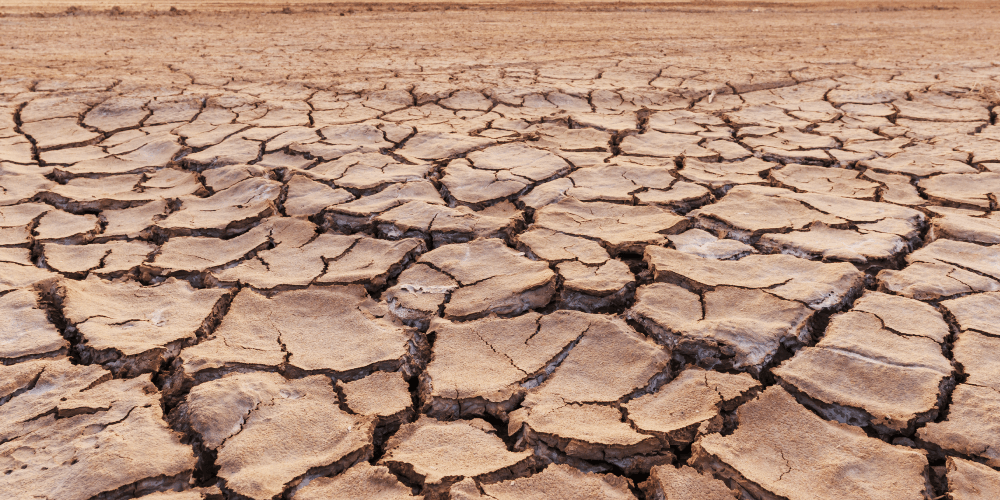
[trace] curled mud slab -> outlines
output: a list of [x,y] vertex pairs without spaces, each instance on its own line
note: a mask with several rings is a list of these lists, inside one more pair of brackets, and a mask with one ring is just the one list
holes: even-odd
[[24,500],[612,499],[617,500],[989,499],[1000,497],[1000,326],[1000,60],[997,10],[987,2],[740,2],[363,3],[185,0],[165,4],[6,0],[0,12],[0,349],[0,497]]

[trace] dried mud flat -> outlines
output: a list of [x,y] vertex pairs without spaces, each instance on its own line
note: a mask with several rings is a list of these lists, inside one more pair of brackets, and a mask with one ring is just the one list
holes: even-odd
[[5,498],[62,500],[347,499],[983,499],[1000,497],[1000,166],[998,12],[989,4],[662,3],[658,4],[294,4],[203,4],[179,3],[180,10],[46,2],[37,7],[10,4],[0,22],[0,483]]

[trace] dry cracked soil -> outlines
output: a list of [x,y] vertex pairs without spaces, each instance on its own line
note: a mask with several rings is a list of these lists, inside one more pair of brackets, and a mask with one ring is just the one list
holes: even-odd
[[629,499],[633,500],[1000,499],[1000,82],[1000,9],[993,3],[744,2],[359,3],[16,1],[0,4],[0,489],[12,500]]

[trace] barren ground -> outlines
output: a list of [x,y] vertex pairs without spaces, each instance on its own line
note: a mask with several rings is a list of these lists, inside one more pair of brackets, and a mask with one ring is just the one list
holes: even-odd
[[1000,497],[1000,127],[1000,11],[993,2],[385,2],[9,1],[0,8],[0,491],[16,500],[393,499],[983,499]]

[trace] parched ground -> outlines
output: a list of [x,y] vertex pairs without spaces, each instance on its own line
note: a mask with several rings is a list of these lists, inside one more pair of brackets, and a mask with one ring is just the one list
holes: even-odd
[[0,487],[5,498],[62,500],[563,499],[983,499],[1000,497],[1000,127],[1000,10],[992,2],[656,2],[451,3],[87,2],[3,2],[0,26]]

